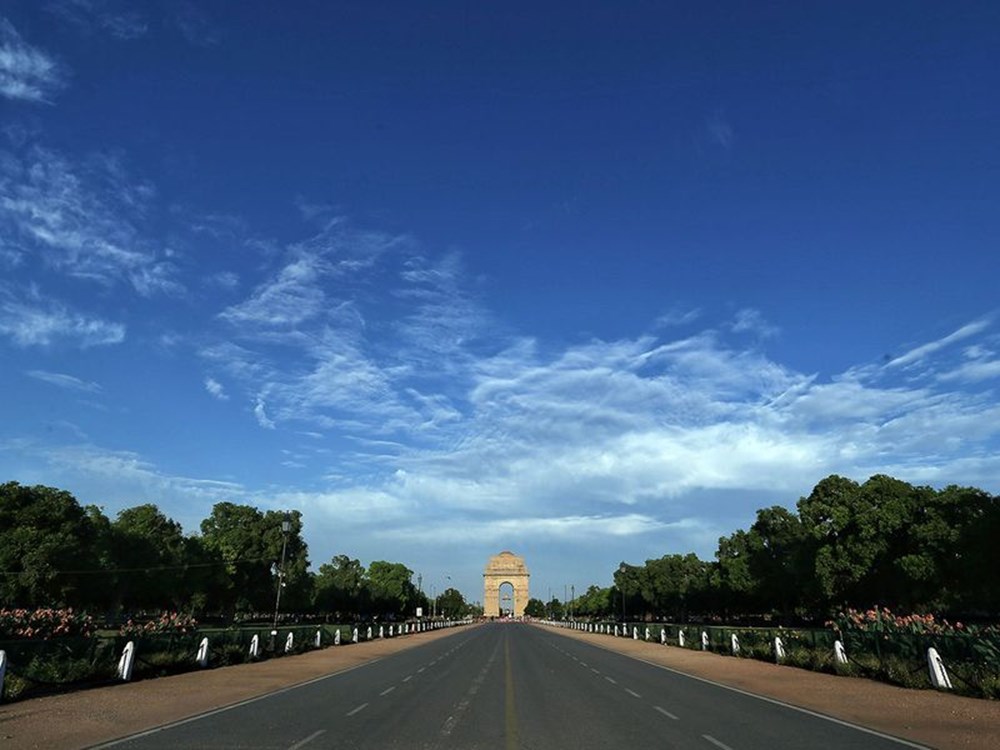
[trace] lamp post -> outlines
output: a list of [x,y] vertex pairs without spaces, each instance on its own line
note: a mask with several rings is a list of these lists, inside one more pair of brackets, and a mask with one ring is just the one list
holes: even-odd
[[277,571],[277,587],[272,634],[276,639],[277,635],[278,619],[281,595],[284,584],[284,572],[287,548],[288,536],[291,530],[291,522],[289,513],[285,513],[281,526],[283,538],[281,557],[280,564]]

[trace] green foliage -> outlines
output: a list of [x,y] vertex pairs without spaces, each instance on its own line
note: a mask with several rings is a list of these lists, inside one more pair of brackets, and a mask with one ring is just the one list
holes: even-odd
[[403,564],[384,561],[373,561],[368,567],[368,582],[371,595],[372,606],[377,612],[394,615],[404,615],[409,613],[417,598],[417,591],[412,582],[413,572]]
[[544,602],[536,598],[529,598],[529,599],[525,607],[525,614],[530,617],[539,618],[544,618],[546,615],[546,610]]
[[440,616],[451,619],[458,619],[464,616],[466,612],[466,603],[462,594],[457,589],[451,588],[447,588],[437,599],[437,611]]
[[0,485],[0,569],[6,573],[0,577],[0,605],[15,606],[80,606],[86,598],[79,575],[69,575],[68,571],[96,566],[93,541],[96,533],[86,512],[69,492],[42,486],[26,487],[13,482]]

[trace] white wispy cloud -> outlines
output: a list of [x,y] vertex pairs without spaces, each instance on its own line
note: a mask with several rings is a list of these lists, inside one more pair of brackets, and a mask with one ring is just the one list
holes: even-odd
[[915,347],[904,354],[893,359],[885,365],[888,368],[904,367],[913,364],[942,349],[952,344],[980,333],[989,327],[990,323],[989,319],[982,319],[964,325],[950,334],[934,341]]
[[61,68],[51,56],[25,42],[9,20],[0,16],[0,95],[10,99],[34,102],[49,102],[51,96],[63,87],[65,78]]
[[777,327],[767,322],[761,312],[750,308],[746,308],[737,312],[731,326],[732,331],[736,333],[742,333],[746,332],[754,334],[762,338],[769,338],[777,335],[780,331]]
[[122,324],[83,315],[54,302],[43,302],[37,293],[27,295],[25,300],[8,288],[0,285],[0,334],[7,336],[18,346],[47,346],[62,342],[82,347],[87,347],[122,343],[125,339],[126,329]]
[[275,424],[267,415],[265,403],[261,398],[258,398],[255,403],[253,411],[258,424],[265,429],[275,429]]
[[215,398],[221,400],[228,400],[229,398],[225,391],[223,385],[216,380],[210,377],[205,379],[204,384],[206,391]]
[[22,158],[11,156],[0,161],[0,227],[22,238],[49,266],[68,276],[110,285],[124,281],[144,296],[160,293],[176,294],[184,290],[177,278],[177,268],[168,250],[159,250],[139,232],[138,225],[146,219],[155,191],[150,184],[129,178],[120,158],[109,155],[96,155],[77,165],[53,150],[31,147]]
[[25,373],[30,377],[65,389],[91,393],[96,393],[101,391],[101,386],[95,382],[83,380],[74,376],[62,373],[56,373],[39,370],[32,370]]

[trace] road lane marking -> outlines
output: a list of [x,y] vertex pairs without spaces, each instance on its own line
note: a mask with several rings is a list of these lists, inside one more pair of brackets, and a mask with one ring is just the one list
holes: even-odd
[[722,750],[732,750],[734,749],[709,735],[703,733],[702,737],[709,742]]
[[405,683],[411,680],[413,676],[414,675],[408,675],[407,677],[403,678],[402,682]]
[[124,736],[111,741],[92,746],[92,750],[97,750],[109,748],[202,720],[242,707],[269,699],[275,696],[294,691],[305,687],[341,676],[349,672],[355,671],[382,661],[386,657],[378,657],[369,661],[342,669],[332,673],[313,678],[266,693],[233,703],[229,705],[213,709],[150,729]]
[[360,712],[366,708],[369,704],[367,702],[362,704],[355,708],[351,711],[346,714],[347,717],[350,717]]
[[630,689],[626,688],[626,692],[636,698],[641,698],[642,696],[636,692]]
[[417,673],[421,673],[425,671],[426,667],[420,667],[417,671]]
[[302,740],[290,746],[287,750],[299,750],[313,740],[325,733],[326,730],[320,729]]
[[380,696],[384,696],[389,694],[390,693],[394,690],[395,690],[395,686],[391,686],[380,693]]
[[653,706],[654,710],[666,716],[671,719],[675,720],[679,720],[679,717],[672,713],[666,710],[659,706]]
[[505,649],[505,750],[518,750],[519,746],[518,730],[512,671],[510,658],[509,639],[505,637],[504,641]]
[[[827,715],[773,698],[758,694],[716,681],[684,672],[674,668],[638,657],[631,657],[641,662],[685,678],[697,681],[794,711],[822,720],[827,721],[895,743],[918,750],[932,750],[929,746],[914,742],[854,723]],[[606,650],[611,651],[603,646],[597,646]]]
[[605,676],[605,679],[611,683],[613,684],[617,684],[617,681],[613,678],[609,676]]
[[496,660],[497,654],[499,650],[499,644],[498,642],[490,657],[480,672],[473,680],[467,693],[457,705],[454,713],[449,716],[442,727],[441,733],[443,737],[447,738],[451,733],[463,714],[468,708],[471,701],[478,692],[486,677]]
[[600,671],[594,668],[591,668],[591,671],[596,674],[600,674]]

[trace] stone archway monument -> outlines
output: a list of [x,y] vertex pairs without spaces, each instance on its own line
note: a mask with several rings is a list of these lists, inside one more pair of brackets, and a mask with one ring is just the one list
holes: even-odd
[[529,574],[522,557],[516,555],[509,551],[504,551],[499,554],[491,557],[484,572],[484,616],[489,617],[497,617],[501,615],[500,587],[508,583],[513,589],[513,599],[509,608],[515,617],[523,616],[529,597]]

